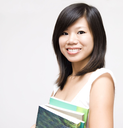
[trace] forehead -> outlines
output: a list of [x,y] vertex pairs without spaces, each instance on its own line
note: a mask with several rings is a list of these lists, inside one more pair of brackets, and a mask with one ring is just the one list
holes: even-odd
[[89,29],[88,23],[85,17],[82,17],[77,20],[66,29],[76,28],[77,29],[82,28]]

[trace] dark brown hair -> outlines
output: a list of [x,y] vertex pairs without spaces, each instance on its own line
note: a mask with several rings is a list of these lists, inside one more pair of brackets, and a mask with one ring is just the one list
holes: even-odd
[[76,3],[78,4],[73,4],[69,6],[62,10],[62,11],[58,17],[57,21],[55,25],[54,31],[52,39],[53,46],[57,59],[59,66],[60,71],[59,76],[56,82],[59,87],[60,85],[60,89],[62,90],[66,82],[67,78],[71,73],[72,75],[72,67],[71,62],[68,61],[61,52],[59,46],[59,38],[64,30],[66,29],[77,20],[82,17],[85,17],[87,21],[89,28],[91,31],[93,36],[94,46],[93,50],[91,54],[91,57],[89,61],[85,67],[80,71],[76,74],[78,76],[83,75],[89,72],[95,71],[96,69],[104,67],[105,63],[106,42],[106,36],[102,20],[101,16],[99,12],[95,7],[87,5],[88,4],[82,3]]

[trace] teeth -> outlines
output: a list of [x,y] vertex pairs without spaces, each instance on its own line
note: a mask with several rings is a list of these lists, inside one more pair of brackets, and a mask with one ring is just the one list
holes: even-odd
[[68,51],[72,52],[76,52],[80,50],[81,49],[68,49]]

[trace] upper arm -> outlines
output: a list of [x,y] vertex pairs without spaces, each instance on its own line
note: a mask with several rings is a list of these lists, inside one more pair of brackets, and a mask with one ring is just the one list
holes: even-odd
[[92,86],[90,94],[90,103],[89,120],[89,128],[113,128],[113,113],[114,97],[114,84],[112,78],[109,73],[106,73],[102,75],[97,79],[95,80]]

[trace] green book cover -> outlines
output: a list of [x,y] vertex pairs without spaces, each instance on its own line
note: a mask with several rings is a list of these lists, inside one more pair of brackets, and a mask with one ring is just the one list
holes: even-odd
[[[85,123],[86,125],[88,115],[89,109],[80,107],[72,104],[68,102],[58,99],[54,97],[50,97],[49,104],[59,107],[70,110],[82,113],[84,113],[84,119],[83,120]],[[83,127],[86,128],[86,126]]]
[[39,106],[37,118],[36,124],[36,128],[84,128],[84,123],[79,120],[78,120],[74,118],[59,112],[57,112],[54,110],[45,106]]

